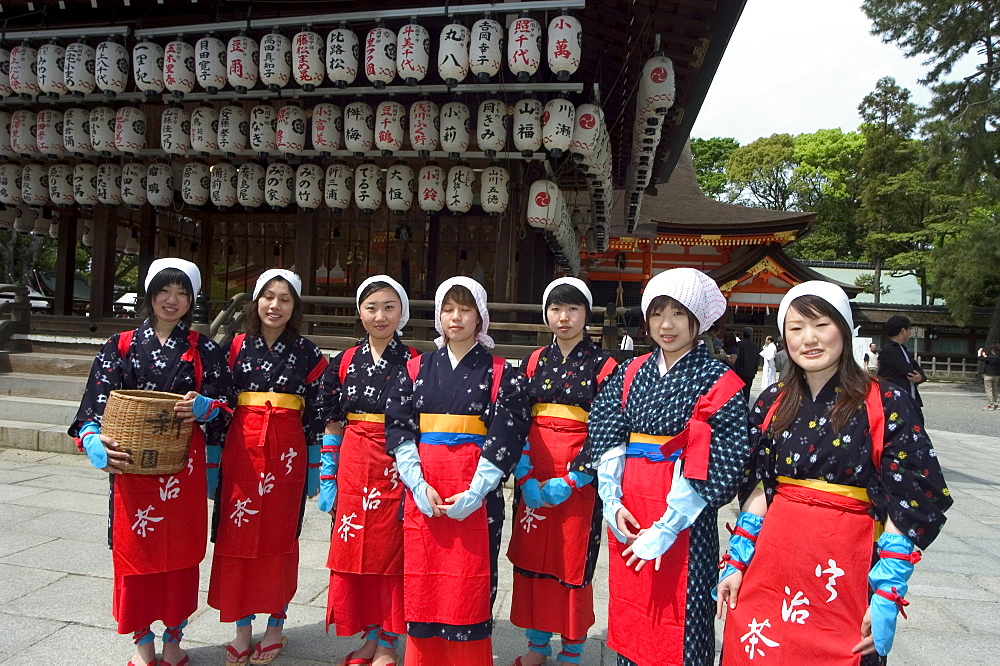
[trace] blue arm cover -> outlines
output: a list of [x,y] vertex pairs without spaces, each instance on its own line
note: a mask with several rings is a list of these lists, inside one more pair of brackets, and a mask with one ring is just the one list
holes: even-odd
[[517,466],[514,471],[514,477],[520,487],[521,496],[522,500],[527,507],[535,509],[542,507],[542,502],[540,494],[539,481],[532,476],[529,476],[533,469],[530,458],[530,443],[526,442]]
[[426,490],[428,485],[424,479],[420,460],[416,444],[412,441],[406,441],[396,447],[393,453],[396,459],[398,472],[405,485],[410,489],[415,503],[419,511],[429,517],[433,516],[433,510],[427,497]]
[[484,457],[480,457],[474,476],[470,484],[469,490],[461,494],[448,510],[447,514],[451,519],[462,520],[470,515],[481,506],[486,495],[498,486],[503,476],[503,471]]
[[[549,480],[541,490],[541,498],[543,501],[553,505],[557,505],[567,500],[571,495],[574,490],[582,487],[590,483],[594,477],[579,471],[571,471],[564,477],[556,477]],[[568,483],[567,478],[571,479],[575,485],[575,488]]]
[[624,468],[624,446],[619,448],[608,452],[601,460],[597,467],[598,493],[603,503],[602,513],[605,521],[615,537],[622,543],[626,543],[627,537],[617,529],[616,516],[619,509],[623,507],[621,500],[622,495],[621,486],[621,481]]
[[[885,598],[876,592],[870,599],[872,633],[877,653],[882,656],[887,656],[892,647],[896,628],[897,612],[902,612],[903,600],[908,588],[908,581],[914,570],[914,563],[920,559],[920,552],[914,553],[915,547],[910,539],[902,535],[883,533],[877,542],[881,556],[869,574],[869,581],[873,590],[882,592],[894,598]],[[898,559],[890,556],[886,558],[886,552],[904,555],[907,559]]]
[[219,407],[212,407],[214,401],[200,394],[195,397],[192,409],[193,414],[198,422],[207,422],[212,420],[219,414]]
[[91,463],[95,468],[103,470],[108,464],[108,459],[107,452],[100,438],[100,425],[95,421],[86,421],[80,429],[79,434],[80,439],[86,453]]
[[642,559],[651,560],[665,553],[673,544],[679,533],[693,524],[707,503],[694,489],[686,479],[678,474],[673,480],[667,499],[668,506],[664,515],[635,540],[632,552]]
[[[755,514],[744,511],[738,515],[735,529],[733,529],[730,537],[728,557],[723,559],[725,566],[720,574],[719,582],[741,569],[730,563],[734,561],[743,564],[743,571],[750,564],[755,552],[755,541],[741,534],[741,529],[756,538],[761,530],[763,518]],[[717,599],[717,589],[712,590],[713,599]]]
[[208,491],[208,497],[213,500],[216,495],[219,480],[221,459],[221,446],[209,445],[206,448],[206,472]]
[[328,512],[333,508],[337,492],[337,484],[336,477],[339,465],[339,450],[343,437],[340,435],[324,434],[321,453],[320,486],[318,506],[321,511]]
[[317,494],[320,484],[320,445],[316,444],[307,446],[308,455],[307,478],[307,496],[311,497]]

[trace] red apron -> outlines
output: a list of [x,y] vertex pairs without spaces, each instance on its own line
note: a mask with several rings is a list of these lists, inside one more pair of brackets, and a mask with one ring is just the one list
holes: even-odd
[[860,664],[861,655],[852,654],[851,649],[860,639],[861,624],[868,605],[868,573],[871,563],[875,524],[868,512],[869,505],[864,489],[807,481],[793,481],[780,476],[776,495],[769,508],[757,541],[753,564],[745,574],[736,609],[727,609],[722,664],[831,665],[843,666]]
[[293,552],[296,547],[298,522],[306,479],[307,450],[301,418],[302,398],[291,394],[245,392],[238,395],[238,402],[222,453],[222,487],[217,501],[222,503],[214,553],[219,555],[249,558]]
[[[514,566],[529,571],[551,575],[571,585],[583,585],[596,492],[595,488],[589,484],[573,491],[566,501],[554,507],[530,509],[521,501],[518,505],[507,555]],[[587,429],[586,412],[581,409],[548,403],[534,405],[532,422],[528,435],[534,477],[542,480],[563,476],[586,442]],[[545,413],[562,413],[564,416],[552,416]]]
[[113,504],[113,559],[115,576],[126,576],[167,572],[198,566],[204,557],[207,539],[205,440],[201,427],[193,427],[187,467],[172,476],[117,475],[114,481]]
[[[359,414],[348,414],[348,420],[340,450],[334,531],[327,562],[328,569],[344,573],[401,575],[403,571],[403,532],[400,519],[404,487],[398,476],[393,458],[386,453],[383,415]],[[341,528],[349,524],[356,527]]]

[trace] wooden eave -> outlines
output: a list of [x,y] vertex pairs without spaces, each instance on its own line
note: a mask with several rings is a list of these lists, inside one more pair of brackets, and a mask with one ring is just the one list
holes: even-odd
[[769,260],[779,267],[789,276],[798,283],[814,280],[830,282],[839,286],[852,298],[861,292],[861,287],[833,280],[801,264],[786,253],[778,243],[759,246],[741,253],[728,263],[713,270],[708,273],[718,284],[722,285],[735,281],[741,281],[751,274],[753,268],[765,260]]

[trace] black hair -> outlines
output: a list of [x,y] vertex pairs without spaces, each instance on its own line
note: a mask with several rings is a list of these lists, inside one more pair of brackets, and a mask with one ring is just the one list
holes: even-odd
[[384,289],[389,289],[402,300],[400,296],[396,291],[394,287],[388,283],[383,281],[375,281],[366,286],[357,301],[357,305],[360,309],[361,304],[373,294]]
[[591,313],[590,305],[582,291],[572,284],[560,284],[553,288],[548,295],[544,304],[544,309],[546,313],[551,305],[580,305],[585,308],[588,320]]
[[910,318],[902,315],[894,315],[889,318],[886,323],[886,332],[889,337],[894,337],[900,334],[903,329],[909,329],[912,324]]
[[742,336],[745,338],[749,339],[752,337],[754,330],[750,327],[744,327],[742,330]]
[[142,318],[149,318],[155,328],[156,318],[152,305],[153,299],[163,289],[172,285],[178,285],[189,294],[189,304],[188,309],[181,319],[189,328],[191,324],[196,294],[193,293],[193,287],[189,277],[185,272],[179,269],[170,267],[161,270],[153,276],[146,288],[138,313]]
[[280,276],[276,276],[263,285],[257,297],[247,303],[244,307],[244,317],[246,333],[253,336],[260,335],[262,324],[258,309],[258,302],[262,295],[277,281],[285,281],[293,298],[293,310],[284,328],[293,336],[298,336],[300,331],[303,317],[303,305],[300,297],[292,284]]

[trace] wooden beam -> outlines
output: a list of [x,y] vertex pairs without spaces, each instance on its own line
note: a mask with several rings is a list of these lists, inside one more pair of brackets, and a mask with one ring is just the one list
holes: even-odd
[[117,216],[110,213],[108,207],[102,206],[95,209],[91,231],[93,240],[92,253],[89,318],[94,322],[99,322],[112,313],[113,304],[117,232]]

